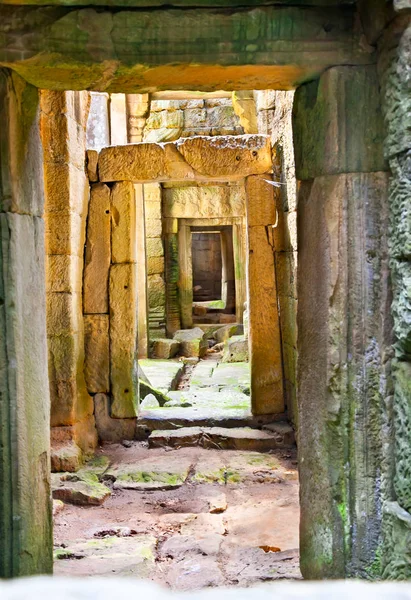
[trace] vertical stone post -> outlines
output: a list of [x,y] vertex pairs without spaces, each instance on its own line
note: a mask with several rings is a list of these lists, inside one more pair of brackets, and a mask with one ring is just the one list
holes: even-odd
[[246,228],[243,223],[233,223],[232,230],[233,255],[234,267],[235,289],[236,313],[236,319],[238,323],[242,323],[243,321],[244,304],[247,298],[247,253]]
[[126,97],[127,123],[127,135],[129,143],[135,143],[143,141],[143,132],[149,111],[149,94],[127,94]]
[[166,331],[168,336],[172,336],[177,330],[181,329],[180,305],[178,284],[179,276],[178,232],[178,219],[166,218],[163,221],[163,227],[165,250],[165,270],[166,292]]
[[248,237],[248,296],[251,385],[251,401],[253,414],[261,414],[280,413],[284,411],[284,401],[281,344],[274,258],[273,230],[272,226],[275,222],[275,208],[273,188],[265,182],[266,176],[249,176],[246,180]]
[[146,243],[145,213],[144,198],[144,188],[143,184],[134,184],[136,208],[136,233],[137,255],[137,296],[138,322],[137,326],[138,340],[138,358],[148,358],[148,312],[147,289],[147,276]]
[[127,124],[126,98],[125,94],[118,93],[110,94],[110,100],[109,104],[110,112],[110,145],[122,145],[127,144],[128,139]]
[[222,268],[222,300],[224,300],[226,307],[226,312],[231,312],[236,309],[235,292],[235,277],[233,251],[233,238],[232,231],[224,227],[221,232],[221,246]]
[[44,224],[42,217],[44,204],[42,148],[39,133],[39,101],[38,90],[8,71],[0,70],[0,170],[1,174],[0,187],[0,578],[23,576],[52,572],[52,536],[50,484],[49,423],[50,407],[47,362]]
[[301,520],[301,570],[305,578],[340,578],[350,575],[366,576],[376,557],[381,531],[381,507],[387,492],[386,422],[389,405],[390,346],[389,279],[387,260],[387,173],[382,151],[383,133],[378,84],[375,66],[341,67],[330,69],[317,81],[302,86],[296,91],[293,120],[297,178],[301,181],[298,204],[298,369],[299,445]]
[[[385,35],[381,50],[379,69],[387,134],[383,150],[390,166],[392,175],[389,192],[389,249],[393,291],[392,313],[395,336],[393,370],[394,389],[393,406],[393,434],[394,439],[393,466],[393,493],[383,508],[382,576],[388,579],[411,579],[411,478],[410,474],[411,456],[411,437],[410,433],[411,415],[411,93],[409,75],[411,60],[411,15],[397,18]],[[399,0],[393,4],[397,11],[410,11],[410,2]]]
[[178,240],[179,279],[180,315],[181,313],[181,325],[183,329],[190,329],[193,325],[193,299],[192,260],[192,239],[190,227],[186,225],[184,219],[179,219]]

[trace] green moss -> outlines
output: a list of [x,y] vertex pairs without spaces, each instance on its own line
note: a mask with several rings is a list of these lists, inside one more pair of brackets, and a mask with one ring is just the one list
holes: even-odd
[[120,474],[117,478],[118,481],[138,483],[159,483],[174,486],[181,484],[183,481],[181,474],[176,473],[160,472],[154,472],[138,471],[136,472],[132,472]]
[[233,469],[228,469],[222,468],[216,471],[205,473],[196,473],[192,480],[197,482],[208,483],[218,483],[219,485],[234,484],[241,482],[241,475],[237,470]]
[[75,557],[75,553],[71,551],[66,548],[58,548],[54,550],[53,555],[53,559],[55,560],[59,560],[70,559]]
[[375,553],[375,557],[372,563],[366,569],[367,576],[371,580],[380,580],[382,573],[382,547],[378,546]]

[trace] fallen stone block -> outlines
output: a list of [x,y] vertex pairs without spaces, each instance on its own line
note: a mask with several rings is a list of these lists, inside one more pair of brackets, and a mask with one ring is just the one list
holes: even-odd
[[56,444],[52,444],[51,451],[51,472],[61,472],[65,471],[70,472],[75,472],[81,467],[82,461],[82,454],[81,450],[74,441],[62,445]]
[[240,325],[235,323],[227,325],[219,327],[215,332],[213,336],[218,343],[224,342],[229,338],[235,335],[239,335],[242,333]]
[[53,499],[62,500],[63,502],[78,505],[101,505],[111,494],[110,489],[99,482],[97,475],[93,473],[85,472],[83,473],[72,474],[66,473],[52,476],[52,495]]
[[161,338],[153,340],[153,357],[160,359],[169,359],[174,357],[178,352],[180,347],[180,343],[175,339]]
[[234,336],[225,341],[224,350],[222,360],[222,362],[229,363],[248,362],[249,358],[249,353],[248,340],[243,336]]
[[202,357],[205,355],[208,348],[208,343],[204,336],[204,332],[198,327],[186,330],[178,330],[174,335],[174,340],[180,341],[180,353],[186,357]]

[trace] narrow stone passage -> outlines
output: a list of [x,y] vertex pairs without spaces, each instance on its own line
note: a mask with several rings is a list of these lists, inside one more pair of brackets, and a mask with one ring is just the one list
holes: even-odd
[[55,574],[76,576],[117,575],[146,578],[177,590],[191,590],[211,586],[238,585],[245,586],[278,579],[299,579],[298,535],[299,519],[298,487],[295,449],[277,450],[262,454],[257,452],[209,450],[197,447],[168,450],[162,448],[148,449],[144,442],[134,442],[128,447],[118,444],[106,445],[88,466],[63,482],[64,475],[55,473],[54,496],[79,503],[75,505],[55,501]]

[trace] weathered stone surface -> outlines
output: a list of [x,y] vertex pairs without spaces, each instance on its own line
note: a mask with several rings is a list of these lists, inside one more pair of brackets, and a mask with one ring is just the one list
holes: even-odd
[[147,257],[155,257],[164,256],[164,250],[161,238],[155,237],[157,238],[150,238],[146,240],[146,251]]
[[100,152],[98,164],[100,179],[103,182],[128,180],[136,182],[180,180],[187,179],[206,180],[210,178],[225,180],[234,180],[256,173],[263,173],[271,169],[271,150],[268,136],[250,135],[248,136],[225,136],[214,138],[205,136],[179,139],[176,143],[156,144],[145,143],[105,148]]
[[390,237],[389,241],[391,257],[402,260],[402,259],[411,260],[411,208],[409,200],[411,196],[411,149],[406,152],[400,154],[390,159],[389,163],[393,176],[390,182],[389,198],[390,208]]
[[163,193],[164,202],[163,213],[164,217],[169,218],[202,218],[241,217],[245,216],[245,207],[246,201],[244,185],[240,184],[228,186],[223,185],[217,186],[213,185],[207,186],[174,187],[165,189]]
[[89,393],[108,392],[110,388],[110,363],[109,340],[109,315],[84,315],[84,322],[85,365],[84,371],[86,384]]
[[165,307],[165,283],[163,277],[159,274],[154,274],[147,277],[148,299],[148,303],[150,308],[161,307]]
[[243,336],[234,336],[228,339],[225,343],[223,355],[222,362],[230,363],[243,362],[248,362],[249,358],[248,344],[248,340]]
[[98,154],[99,154],[97,150],[87,150],[86,154],[86,158],[87,174],[90,182],[93,183],[98,181],[98,173],[97,169],[98,159]]
[[[335,8],[331,11],[309,7],[257,7],[239,11],[190,10],[132,11],[122,10],[65,9],[63,13],[57,6],[46,13],[39,9],[32,12],[27,7],[20,10],[18,19],[13,18],[12,7],[4,6],[1,15],[3,41],[0,56],[0,63],[11,65],[40,89],[51,89],[58,81],[68,89],[94,89],[111,92],[151,92],[156,89],[220,90],[229,87],[237,89],[249,89],[251,80],[262,89],[290,89],[300,82],[314,78],[332,65],[368,63],[372,60],[370,48],[362,46],[360,32],[354,29],[354,11]],[[78,36],[78,31],[88,31],[84,23],[93,23],[93,32],[101,32],[98,58],[88,44],[88,35]],[[25,39],[21,53],[13,52],[15,39],[32,23],[30,37]],[[193,32],[193,23],[200,23],[209,34],[200,44]],[[224,50],[215,40],[224,40]],[[53,39],[53,52],[50,51],[49,39]],[[74,40],[70,46],[66,44],[67,39]],[[113,60],[117,66],[113,73]]]
[[117,419],[111,418],[109,409],[110,399],[106,394],[99,393],[94,396],[94,413],[99,440],[103,442],[110,442],[119,443],[125,440],[131,440],[135,438],[136,424],[136,419],[132,418],[128,419]]
[[78,471],[82,464],[82,452],[78,445],[74,441],[69,441],[62,444],[52,444],[51,453],[51,472],[74,472]]
[[208,347],[208,343],[204,336],[204,332],[200,328],[196,327],[192,329],[176,331],[173,337],[176,340],[180,343],[180,352],[182,356],[191,357],[200,357],[204,356]]
[[276,290],[273,247],[270,237],[272,233],[272,228],[262,226],[248,227],[249,253],[248,269],[249,293],[249,331],[251,382],[251,397],[254,414],[282,413],[284,409],[283,378],[280,339],[280,330]]
[[[145,360],[140,360],[139,364],[147,378],[151,386],[157,390],[166,394],[170,390],[175,389],[179,379],[183,370],[183,364],[178,361],[171,361],[155,359],[147,359]],[[155,395],[162,405],[163,404],[162,399]],[[150,392],[156,394],[151,389]]]
[[[50,401],[47,371],[46,312],[45,299],[44,240],[44,225],[41,219],[27,215],[0,213],[0,462],[1,482],[0,507],[0,574],[5,577],[23,575],[28,573],[51,572],[51,551],[52,545],[49,464],[49,429]],[[32,172],[33,189],[41,185],[41,173]],[[33,479],[37,482],[33,487],[30,483]]]
[[[390,440],[383,424],[389,417],[389,362],[391,339],[391,321],[388,309],[390,295],[387,259],[387,175],[382,173],[344,175],[320,178],[301,186],[299,202],[298,327],[298,390],[304,400],[299,407],[299,449],[305,465],[301,472],[301,572],[312,577],[336,577],[347,572],[362,573],[374,560],[380,534],[379,507],[390,491]],[[345,554],[352,526],[362,541],[361,547],[353,547],[349,557]],[[347,456],[345,448],[349,438],[353,441],[349,462],[356,467],[346,471]],[[320,485],[322,493],[312,500]]]
[[54,499],[61,500],[66,503],[87,506],[92,506],[101,505],[111,494],[110,489],[99,482],[97,475],[91,472],[83,471],[76,474],[77,475],[63,474],[53,475],[52,480],[52,494]]
[[114,185],[111,194],[111,251],[112,263],[122,263],[137,262],[136,249],[137,251],[136,238],[136,202],[133,183],[129,182],[119,182]]
[[46,255],[46,291],[60,293],[64,292],[69,293],[82,293],[82,268],[83,266],[81,258],[77,256],[61,255]]
[[85,217],[68,210],[54,212],[49,212],[45,223],[46,245],[46,253],[49,255],[74,255],[82,258],[84,253],[85,231]]
[[[69,210],[79,215],[86,215],[89,198],[89,182],[83,167],[77,166],[71,162],[62,163],[58,156],[54,158],[54,162],[45,162],[45,212],[54,212]],[[67,132],[63,129],[60,135],[66,138]],[[50,158],[47,154],[45,158]]]
[[108,283],[111,254],[110,217],[110,189],[105,184],[94,184],[91,189],[91,193],[87,226],[84,273],[84,290],[83,294],[84,312],[88,314],[108,312]]
[[[362,67],[338,67],[329,69],[319,80],[304,85],[296,90],[293,113],[293,132],[296,168],[296,175],[299,180],[307,180],[318,176],[342,173],[385,171],[386,167],[383,155],[384,128],[379,97],[379,86],[375,65]],[[343,111],[337,108],[344,107]]]
[[394,404],[395,453],[395,464],[394,487],[397,500],[401,507],[410,513],[411,509],[411,456],[410,437],[411,409],[411,364],[404,362],[396,362],[394,370],[395,381]]
[[177,354],[179,350],[180,344],[177,340],[164,338],[165,339],[157,339],[153,341],[153,357],[160,359],[168,359],[172,358]]
[[232,336],[241,334],[240,330],[241,326],[236,323],[232,324],[225,325],[220,327],[214,332],[212,337],[214,337],[218,343],[225,342],[228,338]]
[[154,238],[161,237],[162,233],[162,223],[161,218],[157,218],[159,219],[146,219],[146,234],[147,238]]
[[403,12],[410,11],[411,9],[411,1],[409,0],[394,0],[394,8],[396,12]]
[[165,272],[165,261],[163,256],[147,256],[147,276],[153,275],[157,275],[155,274],[161,275]]
[[168,456],[164,455],[145,459],[141,461],[136,465],[131,464],[129,465],[125,464],[110,469],[107,473],[107,478],[114,480],[114,489],[156,490],[166,489],[174,489],[183,485],[188,476],[192,463],[189,457],[176,458],[178,459],[170,463]]
[[271,450],[278,447],[277,442],[277,436],[268,432],[245,428],[232,428],[230,429],[218,427],[183,427],[176,430],[161,430],[153,431],[148,439],[149,447],[169,447],[200,446],[206,448],[214,448],[218,447],[229,450],[248,450],[262,452]]
[[136,329],[137,319],[137,311],[136,268],[135,264],[124,264],[111,265],[110,272],[110,377],[113,400],[112,409],[112,417],[117,418],[129,418],[137,416],[137,403],[138,393],[137,389],[136,356],[137,333]]
[[409,580],[411,576],[411,556],[410,552],[411,544],[411,515],[396,502],[386,502],[383,507],[383,535],[384,543],[381,555],[381,574],[384,579],[393,580]]
[[392,259],[390,263],[393,283],[393,289],[392,312],[394,323],[394,329],[396,337],[395,346],[397,357],[410,360],[411,356],[411,262]]

